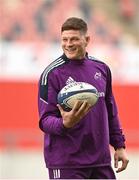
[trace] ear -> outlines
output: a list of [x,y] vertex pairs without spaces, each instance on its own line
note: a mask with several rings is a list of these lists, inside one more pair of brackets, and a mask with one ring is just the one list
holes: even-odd
[[90,40],[90,36],[86,36],[86,46],[89,44]]

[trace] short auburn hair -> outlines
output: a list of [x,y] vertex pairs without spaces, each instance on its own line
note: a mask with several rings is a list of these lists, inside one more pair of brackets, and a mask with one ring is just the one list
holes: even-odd
[[65,31],[66,30],[78,30],[84,34],[86,34],[88,29],[87,24],[83,19],[75,17],[70,17],[72,18],[68,18],[63,24],[61,28],[61,32]]

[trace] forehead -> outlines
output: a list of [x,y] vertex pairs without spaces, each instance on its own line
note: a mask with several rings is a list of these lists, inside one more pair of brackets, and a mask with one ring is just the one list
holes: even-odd
[[81,34],[79,30],[66,30],[62,32],[61,35],[63,37],[70,37],[77,36],[81,36]]

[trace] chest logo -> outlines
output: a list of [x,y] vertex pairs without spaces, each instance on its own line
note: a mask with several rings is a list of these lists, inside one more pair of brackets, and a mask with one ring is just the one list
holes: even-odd
[[66,86],[67,85],[74,82],[76,81],[71,77],[69,77],[66,82]]
[[97,80],[101,80],[102,75],[101,72],[96,72],[94,76],[94,79]]

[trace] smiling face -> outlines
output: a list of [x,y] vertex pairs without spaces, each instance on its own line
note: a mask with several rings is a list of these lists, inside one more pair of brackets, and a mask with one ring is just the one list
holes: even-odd
[[86,52],[86,48],[89,42],[90,38],[86,34],[82,33],[78,30],[64,30],[61,34],[61,42],[62,48],[64,52],[67,57],[67,58],[72,59],[81,59],[85,57]]

